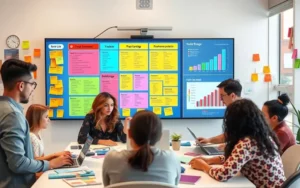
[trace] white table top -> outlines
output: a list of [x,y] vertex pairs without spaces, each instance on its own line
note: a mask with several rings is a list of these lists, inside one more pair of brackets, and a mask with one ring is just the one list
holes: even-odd
[[[191,175],[198,175],[202,177],[195,185],[183,184],[179,184],[178,187],[183,188],[198,188],[202,187],[217,188],[222,187],[251,188],[255,188],[255,185],[251,183],[248,179],[241,175],[232,178],[226,182],[220,182],[215,180],[205,173],[204,172],[192,169],[189,165],[183,164],[181,165],[186,169],[184,174]],[[55,173],[51,170],[44,173],[36,182],[32,187],[35,188],[56,188],[71,187],[60,179],[48,179],[48,173]],[[102,181],[102,167],[104,158],[100,158],[96,159],[97,158],[86,157],[82,165],[83,166],[87,166],[95,172],[97,180]],[[179,156],[183,156],[184,153],[189,152],[194,152],[199,153],[199,149],[194,146],[185,147],[187,146],[181,146],[180,151],[174,151]],[[119,150],[126,149],[126,144],[119,143],[118,146],[112,147],[112,149]],[[72,142],[65,150],[70,150],[70,146],[71,145],[75,145],[78,143]],[[96,187],[103,187],[103,185],[98,185],[94,186],[85,186],[89,188]],[[71,150],[75,154],[81,150]],[[98,146],[93,146],[96,147]]]

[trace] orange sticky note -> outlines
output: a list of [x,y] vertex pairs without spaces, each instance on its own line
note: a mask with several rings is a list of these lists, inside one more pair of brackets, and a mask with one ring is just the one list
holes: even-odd
[[56,63],[56,59],[53,58],[52,60],[51,58],[50,67],[53,68],[57,66]]
[[260,55],[258,54],[253,54],[253,61],[256,62],[260,61]]
[[268,66],[264,66],[263,69],[263,73],[265,74],[270,73],[270,67]]
[[0,69],[1,71],[2,64],[2,60],[0,60]]
[[34,79],[37,79],[37,71],[34,71],[33,74]]
[[253,73],[251,76],[251,81],[253,82],[257,82],[258,80],[258,74],[257,73]]
[[34,57],[40,57],[41,55],[41,50],[39,49],[34,49]]
[[264,82],[271,82],[272,80],[271,74],[265,74],[264,78]]
[[58,118],[63,117],[64,113],[64,110],[62,109],[58,109],[57,112],[57,116]]
[[24,56],[24,61],[28,63],[31,63],[32,62],[31,57],[32,56]]

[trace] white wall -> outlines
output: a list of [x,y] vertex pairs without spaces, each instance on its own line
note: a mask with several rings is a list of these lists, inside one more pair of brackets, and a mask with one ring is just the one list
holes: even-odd
[[[95,36],[103,30],[110,26],[173,26],[173,32],[157,32],[153,33],[157,38],[174,37],[231,37],[235,38],[235,77],[241,80],[242,84],[249,82],[251,73],[256,69],[260,74],[263,65],[268,63],[268,19],[267,14],[268,0],[169,0],[154,0],[153,10],[149,11],[135,10],[135,0],[90,0],[86,1],[80,0],[1,0],[0,9],[0,22],[1,26],[0,33],[0,49],[6,48],[4,41],[9,34],[17,34],[23,40],[31,40],[31,50],[20,50],[20,57],[32,53],[33,48],[41,48],[43,53],[41,59],[34,59],[34,63],[38,65],[38,86],[33,99],[35,103],[45,103],[45,93],[44,38],[72,37],[77,38],[90,38]],[[43,132],[44,141],[46,146],[46,153],[62,150],[70,141],[75,141],[82,121],[53,121],[52,126]],[[185,127],[188,126],[200,136],[212,136],[221,133],[221,120],[163,120],[164,126],[172,132],[178,132],[183,134],[183,139],[192,139]],[[268,85],[260,81],[254,84],[254,93],[250,96],[260,107],[268,98]],[[101,37],[118,38],[123,37],[128,38],[131,32],[118,32],[114,30],[110,30]],[[253,53],[260,53],[261,62],[257,64],[251,62]],[[3,50],[0,50],[0,59],[3,58]]]

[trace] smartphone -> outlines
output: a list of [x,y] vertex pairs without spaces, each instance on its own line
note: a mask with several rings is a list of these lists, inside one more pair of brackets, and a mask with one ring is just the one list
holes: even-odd
[[82,149],[82,146],[80,145],[71,145],[71,149]]

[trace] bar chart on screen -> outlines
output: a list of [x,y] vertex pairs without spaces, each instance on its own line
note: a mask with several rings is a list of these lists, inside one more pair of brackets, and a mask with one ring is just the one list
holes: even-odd
[[225,109],[225,104],[221,101],[219,93],[217,86],[220,82],[188,82],[187,85],[187,109]]
[[[211,58],[206,60],[206,62],[200,62],[191,66],[189,66],[189,71],[193,72],[202,71],[225,71],[226,69],[226,49],[221,49],[219,54],[216,55],[211,57]],[[187,53],[190,54],[190,52]]]

